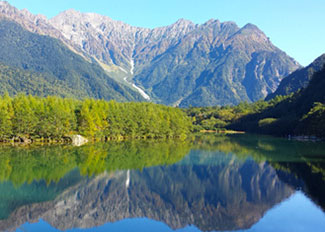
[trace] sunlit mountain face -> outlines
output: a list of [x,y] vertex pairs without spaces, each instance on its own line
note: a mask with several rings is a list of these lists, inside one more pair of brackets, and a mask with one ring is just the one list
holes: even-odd
[[[42,69],[34,70],[45,74],[46,68],[51,67],[55,64],[61,71],[53,70],[45,81],[49,89],[54,80],[63,85],[53,90],[62,95],[75,90],[73,97],[87,96],[91,97],[122,100],[148,100],[158,103],[177,106],[205,106],[237,104],[242,101],[254,102],[265,97],[276,90],[281,80],[290,73],[301,67],[296,61],[271,43],[268,37],[256,25],[248,24],[241,28],[234,22],[221,22],[217,20],[210,20],[201,25],[182,19],[168,26],[151,29],[132,26],[120,21],[114,21],[108,17],[93,13],[83,13],[73,10],[68,10],[50,19],[39,15],[34,15],[26,10],[19,10],[5,2],[0,2],[0,19],[17,23],[29,32],[52,37],[52,42],[59,43],[75,55],[66,55],[55,61],[55,55],[48,54],[49,58],[35,61],[39,56],[32,56],[33,52],[26,53],[26,46],[20,47],[18,42],[24,38],[16,37],[2,40],[3,51],[8,51],[8,41],[13,41],[20,49],[24,48],[24,56],[11,52],[14,62],[31,54],[33,62],[24,62],[22,67],[13,67],[30,71],[35,62],[40,65]],[[73,72],[69,70],[62,70],[62,66],[80,67]],[[22,86],[16,84],[9,87],[15,90]],[[62,75],[70,71],[66,76],[66,82],[62,82]],[[4,58],[1,62],[7,61],[8,57]],[[45,57],[48,50],[43,50]],[[79,88],[74,88],[77,83]]]

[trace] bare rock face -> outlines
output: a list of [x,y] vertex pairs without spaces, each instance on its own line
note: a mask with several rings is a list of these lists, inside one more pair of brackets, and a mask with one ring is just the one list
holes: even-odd
[[150,29],[131,26],[120,21],[114,21],[108,17],[93,13],[83,13],[73,10],[68,10],[51,19],[49,23],[62,32],[66,39],[79,46],[84,52],[93,56],[99,60],[109,65],[116,65],[132,75],[131,68],[132,64],[138,65],[150,62],[150,60],[166,51],[171,46],[177,43],[179,39],[191,31],[196,27],[192,22],[181,19],[174,24],[169,26],[154,29]]
[[247,24],[242,29],[232,22],[221,22],[217,20],[210,20],[200,26],[182,18],[171,25],[152,29],[135,27],[122,22],[113,20],[108,17],[92,13],[83,13],[73,10],[68,10],[49,20],[40,15],[33,15],[25,10],[20,11],[5,2],[1,2],[0,9],[0,17],[6,17],[19,23],[30,31],[51,36],[60,39],[71,49],[85,57],[91,57],[98,61],[105,70],[115,77],[123,81],[130,79],[156,102],[172,105],[188,106],[237,104],[241,101],[256,101],[275,91],[281,79],[300,67],[297,62],[272,44],[269,39],[259,28],[252,24]]

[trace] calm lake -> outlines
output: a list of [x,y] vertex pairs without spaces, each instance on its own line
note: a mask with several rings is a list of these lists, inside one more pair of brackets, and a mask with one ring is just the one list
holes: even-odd
[[154,231],[304,231],[325,231],[325,142],[301,142],[269,137],[245,135],[217,136],[208,135],[188,141],[134,141],[101,143],[77,147],[68,146],[18,147],[0,147],[0,231]]

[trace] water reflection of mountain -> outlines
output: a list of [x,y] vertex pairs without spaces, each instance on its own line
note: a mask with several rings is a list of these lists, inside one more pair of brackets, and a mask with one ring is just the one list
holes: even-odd
[[113,174],[102,174],[89,180],[85,180],[77,186],[71,188],[54,201],[23,207],[10,216],[8,220],[0,222],[0,229],[14,228],[27,221],[35,221],[41,217],[55,227],[62,230],[73,228],[81,228],[98,226],[108,222],[113,222],[127,218],[146,217],[164,222],[174,229],[183,227],[192,224],[205,231],[214,230],[229,230],[249,228],[261,218],[266,211],[292,194],[294,190],[280,181],[274,169],[266,163],[257,164],[253,160],[239,161],[233,156],[228,156],[213,154],[216,165],[193,164],[146,168],[141,171],[118,171]]
[[22,206],[29,205],[34,203],[51,201],[57,198],[60,194],[78,183],[84,178],[79,175],[90,176],[107,171],[130,169],[142,169],[145,167],[168,164],[172,164],[182,159],[190,151],[190,143],[182,141],[160,141],[159,143],[150,141],[130,141],[122,143],[118,142],[93,144],[81,147],[61,146],[23,147],[0,147],[0,220],[5,219],[14,211]]
[[[129,144],[89,146],[72,152],[64,152],[44,165],[45,169],[53,168],[47,172],[38,169],[27,176],[36,176],[45,176],[48,183],[68,170],[77,167],[84,174],[93,175],[89,178],[69,174],[65,174],[63,179],[49,185],[53,190],[52,198],[24,202],[15,208],[7,219],[0,221],[0,230],[14,229],[28,221],[33,223],[42,218],[58,229],[87,228],[102,225],[108,222],[115,222],[127,218],[146,217],[166,223],[172,228],[180,228],[192,224],[203,230],[231,230],[249,228],[255,223],[270,209],[290,196],[297,188],[301,189],[316,203],[324,209],[325,178],[324,153],[324,143],[301,143],[268,137],[240,136],[230,136],[210,137],[197,140],[191,150],[189,145],[185,143],[178,144],[172,143],[158,145],[153,143],[141,145]],[[18,187],[34,186],[33,193],[37,194],[41,185],[34,182],[21,185],[17,180],[17,171],[6,172],[0,176],[4,176]],[[15,156],[3,156],[0,165],[20,163]],[[30,163],[32,167],[38,167],[40,161]],[[6,166],[7,170],[20,170],[13,165],[11,169]],[[59,175],[54,175],[53,170],[59,170]],[[42,159],[46,160],[47,155],[41,154]],[[66,167],[61,170],[56,164]],[[74,176],[73,182],[68,175]],[[33,154],[31,160],[37,160]],[[184,158],[186,153],[191,153]]]
[[217,150],[225,154],[235,154],[240,159],[246,159],[251,156],[256,162],[268,162],[273,168],[277,170],[277,174],[281,181],[291,186],[295,189],[300,189],[319,206],[325,211],[325,143],[290,141],[279,138],[264,136],[238,136],[221,136],[216,138],[215,136],[208,136],[199,139],[197,147],[204,150]]

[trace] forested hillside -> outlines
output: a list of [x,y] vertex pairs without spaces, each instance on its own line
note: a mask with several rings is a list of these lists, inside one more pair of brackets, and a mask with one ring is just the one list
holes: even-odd
[[70,97],[75,96],[86,97],[86,95],[81,94],[79,90],[75,89],[70,89],[66,86],[64,81],[56,79],[50,78],[48,75],[36,72],[24,70],[24,69],[13,67],[0,63],[0,94],[9,93],[10,96],[16,95],[19,93],[24,93],[38,96],[42,96],[53,95],[63,97]]
[[[53,94],[61,96],[71,96],[81,99],[85,97],[89,97],[109,100],[114,99],[120,101],[135,101],[144,100],[139,93],[117,82],[108,76],[105,72],[95,61],[89,62],[79,55],[73,52],[60,41],[53,38],[32,33],[22,28],[20,25],[10,21],[2,19],[0,22],[0,64],[11,67],[3,67],[1,74],[2,78],[0,81],[4,84],[1,91],[8,91],[9,93],[22,92],[37,94],[44,96]],[[43,89],[39,88],[43,85]]]

